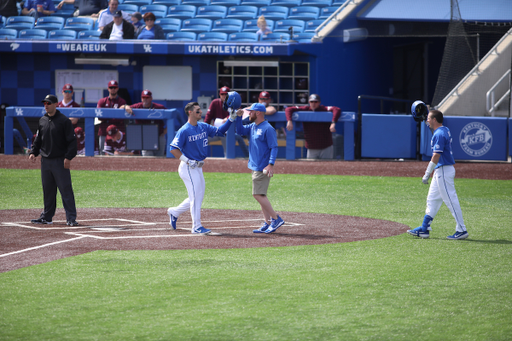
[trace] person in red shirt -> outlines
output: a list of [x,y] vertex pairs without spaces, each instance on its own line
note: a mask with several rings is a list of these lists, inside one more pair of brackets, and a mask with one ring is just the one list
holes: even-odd
[[[109,96],[106,97],[99,100],[97,104],[97,108],[119,108],[126,105],[126,101],[118,95],[119,86],[117,80],[111,80],[108,85]],[[106,130],[108,126],[114,124],[118,129],[124,133],[126,132],[125,124],[123,119],[97,119],[101,122],[99,128],[98,133],[99,139],[100,153],[102,153],[106,138],[107,134]]]
[[119,130],[114,124],[107,127],[107,135],[103,149],[104,154],[109,155],[134,155],[134,151],[128,151],[126,145],[127,144],[126,139],[126,134]]
[[[228,96],[228,93],[231,91],[229,87],[225,86],[219,90],[219,98],[212,101],[206,114],[204,121],[205,123],[219,127],[226,122],[229,116],[229,112],[223,109],[223,104]],[[245,157],[249,157],[249,153],[243,137],[237,134],[236,133],[235,137]],[[209,141],[216,141],[221,140],[224,151],[225,156],[226,154],[226,138],[217,136],[209,139]]]
[[[68,108],[73,107],[80,107],[80,105],[73,100],[74,90],[72,85],[70,84],[65,84],[63,87],[62,92],[63,96],[63,100],[59,102],[57,106],[60,107]],[[76,128],[78,125],[79,118],[74,117],[70,118],[70,119],[73,125],[73,128]]]
[[335,125],[341,115],[341,109],[334,106],[327,106],[321,105],[320,95],[314,94],[309,95],[309,106],[290,106],[285,109],[287,124],[286,128],[290,132],[293,128],[292,116],[295,111],[310,111],[321,112],[330,111],[333,115],[332,122],[303,122],[304,137],[307,150],[307,159],[333,159],[333,146],[332,133],[336,132]]
[[[142,156],[161,156],[165,155],[166,147],[166,139],[167,129],[164,124],[163,120],[135,120],[135,124],[158,124],[159,144],[159,150],[142,150]],[[161,104],[153,102],[152,93],[151,91],[146,89],[142,91],[141,96],[141,102],[133,104],[130,106],[126,104],[120,108],[124,108],[130,115],[133,115],[133,109],[148,109],[152,110],[161,109],[165,110],[167,108]]]

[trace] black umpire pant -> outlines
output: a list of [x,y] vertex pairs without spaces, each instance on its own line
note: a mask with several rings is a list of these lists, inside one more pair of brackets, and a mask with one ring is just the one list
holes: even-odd
[[44,199],[44,210],[40,217],[48,221],[52,221],[56,210],[57,188],[59,189],[66,214],[66,219],[68,222],[76,220],[76,210],[74,194],[72,187],[70,171],[69,169],[64,168],[64,157],[54,158],[49,158],[41,157],[41,175]]

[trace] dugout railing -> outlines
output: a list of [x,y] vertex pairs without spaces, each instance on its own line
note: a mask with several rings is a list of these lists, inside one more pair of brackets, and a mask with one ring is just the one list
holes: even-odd
[[[133,115],[129,115],[125,110],[119,109],[91,108],[57,108],[64,114],[69,117],[83,118],[85,122],[85,156],[94,156],[94,139],[96,138],[94,126],[95,118],[107,118],[149,120],[165,120],[167,125],[167,141],[172,141],[175,135],[177,118],[179,113],[176,109],[156,110],[134,109]],[[12,156],[14,149],[13,136],[14,118],[18,120],[27,137],[32,136],[33,133],[25,122],[26,117],[38,118],[45,114],[43,107],[7,107],[4,128],[4,153]],[[356,116],[356,112],[343,112],[338,122],[343,123],[344,153],[344,160],[354,160],[354,127]],[[300,112],[293,113],[292,122],[332,122],[332,112]],[[297,123],[294,128],[286,133],[286,160],[295,160],[295,152]],[[235,125],[233,124],[228,131],[226,137],[226,158],[235,159]],[[267,117],[267,121],[286,124],[286,117],[284,112],[278,112],[275,114]],[[173,157],[168,148],[166,148],[166,157]]]

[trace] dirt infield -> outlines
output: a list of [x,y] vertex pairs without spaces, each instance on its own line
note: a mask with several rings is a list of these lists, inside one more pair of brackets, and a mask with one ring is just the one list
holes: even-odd
[[[190,234],[190,214],[180,217],[177,231],[170,228],[165,208],[155,209],[138,208],[128,209],[78,209],[80,226],[72,228],[65,225],[65,215],[63,209],[58,209],[52,225],[33,225],[30,220],[38,217],[41,209],[0,210],[0,272],[8,271],[97,250],[159,250],[192,249],[247,248],[339,243],[381,238],[404,233],[409,227],[399,223],[365,218],[334,215],[291,212],[280,212],[287,223],[270,235],[251,233],[261,225],[261,211],[212,210],[202,209],[202,222],[219,236],[199,236]],[[426,167],[426,162],[407,161],[403,162],[356,161],[352,162],[338,161],[278,161],[275,168],[277,174],[295,174],[359,175],[421,177]],[[150,171],[156,172],[177,170],[179,160],[172,159],[131,157],[77,157],[72,162],[72,170]],[[457,163],[456,168],[458,178],[470,178],[512,180],[512,165],[504,163]],[[248,173],[247,160],[241,159],[230,160],[209,158],[204,167],[204,172]],[[39,169],[40,163],[30,163],[25,155],[0,155],[0,168],[17,169]]]

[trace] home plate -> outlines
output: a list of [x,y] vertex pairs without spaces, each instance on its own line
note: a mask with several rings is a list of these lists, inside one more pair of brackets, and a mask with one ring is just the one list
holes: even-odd
[[213,236],[219,236],[223,234],[220,233],[211,231],[211,232],[206,235]]

